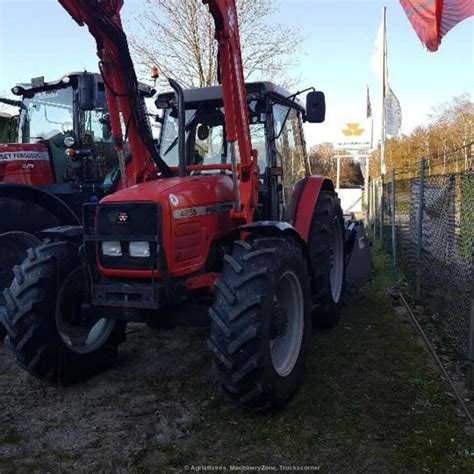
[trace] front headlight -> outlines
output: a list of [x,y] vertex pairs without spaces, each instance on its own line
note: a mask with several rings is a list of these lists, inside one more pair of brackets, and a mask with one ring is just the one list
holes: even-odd
[[150,257],[150,246],[149,242],[130,242],[129,245],[129,253],[131,257],[144,258]]
[[102,242],[102,252],[104,256],[115,257],[117,257],[122,256],[122,252],[121,243],[118,241],[106,241]]

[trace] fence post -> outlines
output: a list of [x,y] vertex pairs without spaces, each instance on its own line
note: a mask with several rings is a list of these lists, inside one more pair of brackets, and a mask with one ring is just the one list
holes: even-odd
[[422,259],[423,231],[424,200],[425,172],[425,161],[423,158],[420,162],[420,171],[419,194],[419,204],[417,220],[417,247],[416,262],[417,266],[416,287],[416,297],[419,298],[421,297],[421,279],[422,273],[421,269]]
[[370,183],[370,223],[371,235],[374,240],[375,238],[374,220],[375,218],[375,200],[374,193],[375,195],[374,179],[372,179]]
[[467,359],[467,368],[466,389],[474,391],[474,292],[472,292],[471,297],[470,327],[469,341]]
[[380,178],[380,201],[379,199],[380,205],[380,232],[379,236],[380,242],[381,247],[383,247],[384,233],[384,176],[383,174]]
[[392,257],[393,265],[395,268],[397,264],[396,243],[396,180],[395,182],[396,175],[396,171],[394,167],[392,170],[391,201],[391,210],[392,214],[391,218],[392,236]]

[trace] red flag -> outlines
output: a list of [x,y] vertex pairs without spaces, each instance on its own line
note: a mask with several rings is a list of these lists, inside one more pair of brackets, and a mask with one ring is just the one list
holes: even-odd
[[474,15],[474,0],[400,0],[401,5],[405,11],[407,16],[418,36],[430,51],[437,51],[443,37],[455,26],[460,22]]

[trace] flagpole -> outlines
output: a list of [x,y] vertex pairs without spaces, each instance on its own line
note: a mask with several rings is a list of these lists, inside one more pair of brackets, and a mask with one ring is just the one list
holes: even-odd
[[364,188],[364,192],[365,200],[364,198],[365,210],[365,225],[368,226],[371,209],[369,208],[370,204],[369,194],[370,172],[370,164],[369,160],[370,154],[373,148],[373,117],[370,99],[369,87],[367,83],[367,118],[370,118],[371,128],[370,149],[366,151],[365,164],[365,173]]
[[386,126],[385,107],[387,82],[387,49],[386,26],[386,19],[387,7],[383,6],[383,48],[382,75],[382,109],[381,118],[382,116],[381,125],[381,150],[380,169],[380,173],[383,178],[385,171],[385,154]]
[[380,173],[379,220],[379,234],[380,244],[383,245],[384,233],[384,213],[383,190],[383,186],[385,170],[385,154],[386,124],[385,107],[387,80],[387,49],[386,26],[387,18],[386,20],[387,7],[383,6],[383,42],[382,51],[383,49],[382,58],[382,91],[381,136]]

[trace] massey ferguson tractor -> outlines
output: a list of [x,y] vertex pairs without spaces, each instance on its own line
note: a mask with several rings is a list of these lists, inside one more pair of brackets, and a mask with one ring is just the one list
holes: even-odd
[[[79,225],[82,218],[82,204],[91,201],[95,202],[114,189],[119,177],[117,156],[111,139],[104,85],[101,75],[83,72],[67,74],[57,81],[45,82],[43,77],[33,79],[30,84],[18,84],[11,91],[22,100],[0,98],[1,102],[19,109],[17,131],[10,125],[10,138],[16,137],[16,143],[0,144],[0,295],[11,282],[13,277],[12,268],[26,258],[26,250],[41,243],[39,232],[46,228],[61,225]],[[0,297],[0,319],[4,313],[5,301]],[[144,85],[139,85],[144,94],[151,94]],[[0,339],[4,339],[5,333],[2,326],[0,330]]]
[[[267,410],[284,406],[301,385],[312,328],[333,326],[340,319],[346,270],[354,255],[368,248],[362,225],[353,221],[346,227],[332,181],[321,176],[308,176],[296,183],[291,197],[285,191],[287,161],[306,156],[302,122],[321,123],[325,115],[324,94],[314,91],[308,93],[305,107],[298,101],[298,94],[291,94],[269,82],[245,84],[244,80],[235,0],[205,0],[215,21],[220,63],[219,86],[184,91],[176,81],[170,79],[171,93],[160,94],[155,102],[160,111],[161,135],[158,148],[153,141],[147,117],[140,105],[138,83],[119,16],[123,0],[58,0],[79,25],[87,25],[95,39],[106,90],[112,136],[122,171],[117,190],[97,202],[84,205],[83,226],[58,226],[41,233],[47,240],[29,251],[26,260],[14,269],[14,281],[4,294],[9,307],[4,323],[8,333],[7,342],[20,366],[36,377],[66,384],[83,380],[109,367],[116,357],[119,344],[125,340],[127,322],[144,322],[157,329],[182,324],[202,324],[203,309],[210,326],[208,345],[220,387],[231,400],[250,410]],[[127,160],[124,148],[127,139],[132,152]]]

